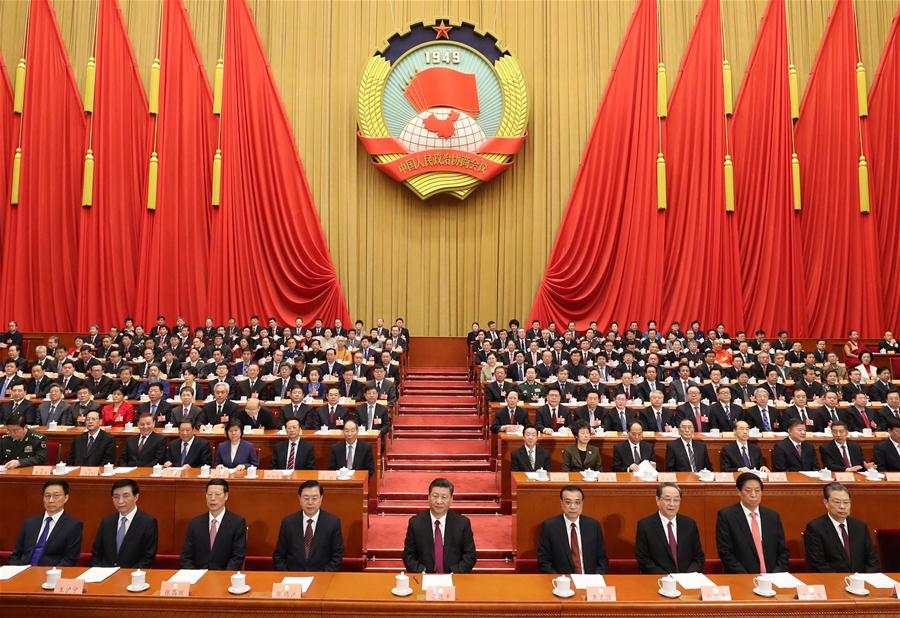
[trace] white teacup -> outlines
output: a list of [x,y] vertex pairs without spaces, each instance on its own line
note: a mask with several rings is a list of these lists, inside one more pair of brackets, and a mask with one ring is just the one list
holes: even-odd
[[55,471],[57,474],[61,474],[65,473],[66,467],[65,463],[63,462],[58,462],[56,466]]
[[152,471],[152,476],[160,476],[162,473],[163,467],[161,464],[157,464],[153,466]]
[[48,430],[52,431],[56,430],[58,425],[57,421],[50,421],[48,424]]
[[55,567],[52,567],[46,571],[46,585],[49,589],[49,587],[55,586],[56,582],[60,579],[62,573],[61,570]]
[[826,468],[824,468],[820,470],[820,479],[823,480],[828,481],[832,480],[832,471]]
[[254,466],[249,466],[246,470],[246,478],[251,478],[249,479],[257,478],[257,468]]
[[250,434],[252,431],[252,426],[250,425],[245,425],[243,428],[243,433],[246,434]]
[[124,430],[128,432],[132,431],[134,427],[133,423],[129,422],[127,422],[126,424],[125,422]]
[[552,580],[553,589],[561,594],[566,594],[570,591],[571,587],[571,579],[564,575],[562,575]]
[[140,588],[144,586],[146,582],[146,572],[139,569],[131,572],[131,586],[134,588]]
[[598,475],[597,471],[590,469],[588,469],[583,472],[584,477],[588,480],[592,480],[596,479]]
[[711,436],[716,437],[720,436],[721,431],[717,428],[714,428],[710,430],[710,432]]
[[762,593],[767,594],[772,591],[773,583],[770,575],[763,574],[753,579],[754,585],[757,590]]
[[231,576],[231,587],[236,590],[242,590],[246,585],[246,575],[239,571]]
[[862,435],[868,437],[872,436],[873,432],[872,429],[867,427],[862,430]]
[[873,468],[871,468],[866,471],[866,477],[871,480],[879,480],[880,476],[878,471]]
[[114,467],[112,463],[108,463],[104,465],[103,469],[103,473],[109,475],[110,475],[114,473]]
[[658,579],[658,584],[663,593],[670,595],[674,594],[676,591],[676,581],[674,577],[669,575],[662,578]]
[[712,471],[706,469],[702,469],[699,474],[699,478],[704,481],[711,481],[716,477]]
[[549,477],[547,470],[541,468],[537,470],[537,478],[541,480],[547,480]]
[[171,423],[166,423],[164,427],[164,431],[172,431],[174,428],[173,424]]
[[844,578],[845,583],[851,592],[858,593],[862,593],[865,589],[865,580],[863,576],[857,574],[853,574]]
[[405,594],[409,589],[409,578],[403,571],[395,577],[395,588],[398,593]]

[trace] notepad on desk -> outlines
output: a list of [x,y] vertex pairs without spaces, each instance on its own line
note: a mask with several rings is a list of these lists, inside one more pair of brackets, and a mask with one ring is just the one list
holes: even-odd
[[305,594],[309,588],[315,577],[283,577],[281,584],[290,584],[301,585],[302,593]]

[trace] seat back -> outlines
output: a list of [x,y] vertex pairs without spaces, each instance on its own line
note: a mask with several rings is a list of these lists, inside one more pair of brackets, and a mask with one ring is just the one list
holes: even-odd
[[61,443],[57,441],[48,441],[47,446],[47,456],[48,464],[54,466],[58,463]]
[[876,529],[875,532],[881,564],[881,570],[884,572],[897,572],[900,568],[900,529]]

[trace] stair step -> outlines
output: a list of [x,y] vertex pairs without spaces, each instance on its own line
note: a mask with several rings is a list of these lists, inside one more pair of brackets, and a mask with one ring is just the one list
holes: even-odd
[[[388,501],[378,501],[375,512],[393,515],[412,515],[422,510],[423,500],[415,500],[407,501],[392,500]],[[453,510],[466,515],[479,514],[487,515],[494,514],[499,514],[501,511],[501,506],[498,502],[488,501],[462,501],[458,502],[454,499],[453,506]]]
[[396,417],[393,422],[394,429],[407,428],[442,428],[457,429],[478,428],[482,427],[482,420],[476,415],[461,415],[457,414],[453,415],[405,415],[401,414]]
[[452,430],[446,429],[423,429],[419,428],[407,429],[401,429],[393,428],[394,437],[398,439],[427,439],[431,438],[440,439],[478,439],[483,437],[484,433],[483,429],[470,429],[462,430],[456,429]]
[[421,457],[433,459],[447,458],[460,459],[490,457],[490,447],[488,442],[484,440],[444,440],[426,439],[422,440],[404,439],[396,439],[387,447],[386,454],[390,457],[402,458]]
[[473,407],[471,408],[449,408],[436,406],[425,408],[408,408],[401,406],[398,410],[398,416],[431,415],[453,415],[465,417],[472,416],[477,416],[477,409]]
[[415,460],[411,459],[407,460],[389,460],[385,463],[387,471],[428,471],[432,472],[437,476],[446,471],[488,471],[493,470],[493,464],[489,459],[481,460]]
[[405,384],[405,388],[409,388],[414,387],[420,389],[432,388],[437,390],[446,388],[456,390],[463,390],[467,389],[471,390],[472,387],[469,382],[459,380],[411,379]]
[[433,395],[404,395],[401,399],[402,404],[410,406],[421,405],[428,406],[432,406],[437,403],[448,406],[458,406],[477,405],[478,401],[476,397],[472,395],[438,394]]
[[[472,572],[481,573],[507,574],[516,572],[513,560],[482,560],[479,558]],[[365,566],[365,571],[378,572],[391,572],[396,573],[404,570],[403,559],[379,559],[368,560]]]
[[[484,499],[479,496],[496,496],[499,491],[497,475],[491,473],[451,473],[444,476],[455,485],[454,499]],[[412,495],[425,499],[429,485],[434,478],[434,474],[424,473],[386,473],[382,478],[382,483],[379,494],[390,493]]]

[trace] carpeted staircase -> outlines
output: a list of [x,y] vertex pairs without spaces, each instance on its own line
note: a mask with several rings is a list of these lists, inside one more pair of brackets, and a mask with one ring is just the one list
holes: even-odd
[[402,549],[407,520],[410,515],[426,508],[427,487],[433,478],[440,476],[450,479],[455,487],[453,508],[471,518],[478,555],[477,571],[513,572],[512,517],[500,515],[499,484],[483,421],[479,416],[474,386],[468,379],[465,368],[436,368],[410,368],[401,387],[397,416],[393,423],[393,440],[385,449],[385,469],[376,507],[377,514],[370,514],[367,547],[369,559],[367,570],[397,571],[402,569]]

